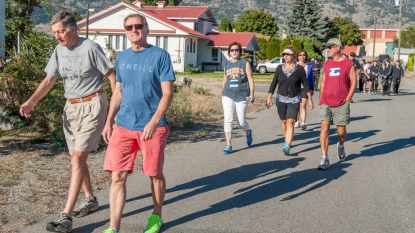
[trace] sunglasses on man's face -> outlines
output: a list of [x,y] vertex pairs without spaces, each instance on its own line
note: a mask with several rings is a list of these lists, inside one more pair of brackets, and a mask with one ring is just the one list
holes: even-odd
[[334,45],[330,46],[327,46],[326,49],[330,49],[338,47],[338,45]]
[[134,30],[132,29],[134,28],[138,30],[144,29],[143,28],[147,25],[143,24],[132,24],[130,25],[125,25],[124,28],[128,31]]
[[230,49],[230,52],[239,52],[239,49]]

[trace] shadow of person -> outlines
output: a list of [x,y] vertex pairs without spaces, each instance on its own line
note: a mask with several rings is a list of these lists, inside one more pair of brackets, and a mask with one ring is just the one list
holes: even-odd
[[319,171],[315,168],[300,171],[296,171],[286,175],[278,176],[238,190],[234,193],[235,196],[215,204],[203,210],[193,213],[187,215],[172,221],[165,223],[164,230],[208,215],[215,214],[235,208],[241,208],[258,203],[281,196],[285,194],[297,191],[311,184],[312,186],[300,192],[281,198],[280,201],[288,201],[308,192],[315,190],[324,186],[346,174],[345,169],[351,165],[347,163],[341,163],[339,164],[334,164],[332,169],[323,172]]
[[352,160],[359,157],[366,156],[375,156],[387,154],[401,150],[401,149],[410,147],[414,146],[415,142],[415,136],[407,138],[401,138],[389,141],[381,142],[363,146],[367,148],[367,149],[361,151],[360,154],[351,154],[346,157],[346,160]]
[[259,163],[243,165],[239,167],[230,169],[220,173],[213,175],[190,181],[190,182],[179,185],[167,190],[167,194],[168,193],[189,189],[194,189],[193,191],[185,193],[167,200],[164,203],[165,205],[197,195],[203,193],[211,191],[222,188],[227,186],[245,182],[249,181],[279,172],[280,172],[286,169],[293,168],[299,165],[300,162],[304,160],[304,158],[292,158],[294,159],[284,160],[270,161]]

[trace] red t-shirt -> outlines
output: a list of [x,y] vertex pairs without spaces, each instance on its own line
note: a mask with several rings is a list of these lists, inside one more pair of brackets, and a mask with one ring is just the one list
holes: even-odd
[[349,75],[350,71],[354,64],[350,59],[344,59],[341,61],[334,61],[330,59],[325,62],[323,68],[325,77],[324,78],[324,89],[322,95],[320,99],[320,105],[324,104],[331,107],[335,107],[343,105],[346,101],[350,88],[351,84]]

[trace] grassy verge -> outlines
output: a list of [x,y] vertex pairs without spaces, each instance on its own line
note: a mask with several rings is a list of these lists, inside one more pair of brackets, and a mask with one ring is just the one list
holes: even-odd
[[[186,76],[190,78],[213,78],[222,79],[223,77],[223,72],[215,71],[217,72],[211,71],[213,72],[189,73],[191,74],[185,73],[177,73],[176,76]],[[259,73],[253,73],[253,76],[254,80],[272,80],[274,75],[273,73],[267,73],[263,74]]]

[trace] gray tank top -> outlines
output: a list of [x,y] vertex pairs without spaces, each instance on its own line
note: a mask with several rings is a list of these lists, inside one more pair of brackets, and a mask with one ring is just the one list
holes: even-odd
[[226,61],[224,69],[225,69],[226,82],[223,90],[222,95],[230,98],[237,102],[246,101],[246,97],[250,95],[250,91],[248,79],[246,72],[246,64],[247,60],[243,59],[240,59],[235,62]]

